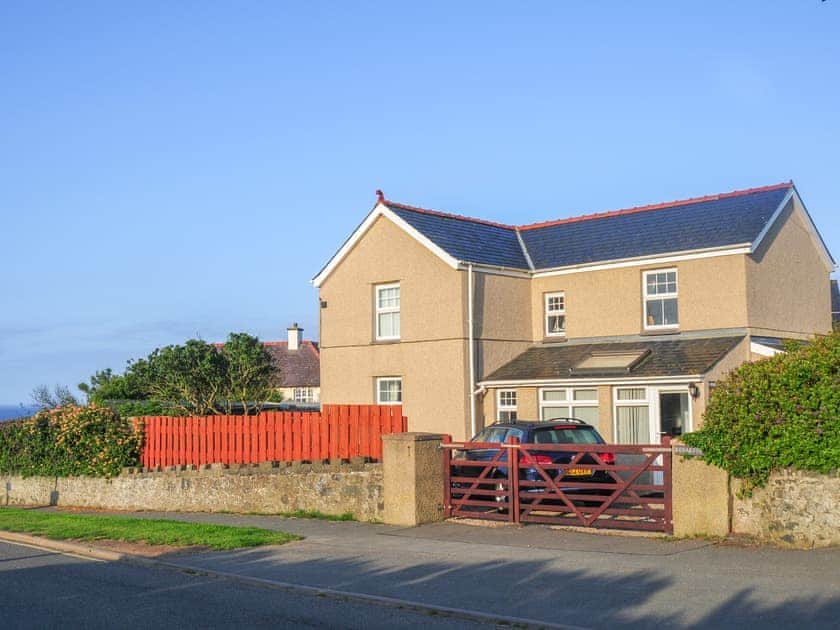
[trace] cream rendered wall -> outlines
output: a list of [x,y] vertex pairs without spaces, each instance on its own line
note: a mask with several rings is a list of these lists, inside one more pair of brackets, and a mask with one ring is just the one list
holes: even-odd
[[598,387],[599,397],[599,432],[606,442],[610,443],[614,440],[613,419],[613,388],[608,385],[603,385]]
[[496,417],[496,389],[487,389],[477,400],[477,405],[482,410],[483,420],[483,426],[487,426],[493,423]]
[[[747,324],[745,255],[727,255],[663,265],[652,265],[575,273],[557,276],[535,278],[532,282],[532,335],[535,340],[544,340],[544,293],[564,290],[566,305],[566,332],[568,338],[574,338],[639,334],[643,330],[642,283],[643,271],[676,268],[678,272],[678,302],[680,331],[732,328],[744,328]],[[546,341],[555,341],[555,337],[548,337]]]
[[[381,376],[400,376],[403,380],[403,408],[411,431],[447,432],[457,439],[464,438],[469,431],[469,416],[465,329],[464,274],[451,268],[386,218],[380,217],[320,286],[320,299],[327,302],[327,307],[321,309],[321,402],[375,404],[375,378]],[[397,342],[375,342],[374,337],[374,284],[399,282],[401,289],[401,339]]]
[[321,309],[321,327],[320,334],[322,347],[342,347],[371,344],[374,340],[374,286],[381,283],[401,282],[401,342],[464,338],[463,301],[460,273],[449,266],[386,218],[380,217],[320,286],[320,300],[327,300],[327,308]]
[[536,387],[506,387],[489,389],[485,393],[483,401],[483,409],[485,417],[485,426],[496,422],[497,414],[497,396],[499,390],[515,390],[517,394],[517,418],[523,420],[539,420],[538,392]]
[[829,271],[806,226],[805,218],[792,199],[773,228],[767,235],[756,253],[746,259],[749,326],[753,334],[799,338],[808,338],[816,333],[825,334],[831,332],[831,316]]
[[751,360],[750,339],[746,337],[711,369],[704,375],[704,384],[698,384],[700,395],[692,401],[692,427],[694,431],[699,430],[703,423],[703,418],[710,394],[709,381],[719,381],[728,373],[742,364]]
[[[476,339],[476,381],[479,381],[526,350],[531,344],[531,279],[519,278],[483,273],[474,273],[474,332]],[[487,411],[485,401],[476,400],[477,427],[480,428],[495,421],[495,407]],[[467,286],[465,281],[463,300],[467,301]]]

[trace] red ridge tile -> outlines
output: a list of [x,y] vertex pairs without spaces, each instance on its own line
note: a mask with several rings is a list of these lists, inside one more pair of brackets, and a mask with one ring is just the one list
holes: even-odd
[[777,184],[705,196],[641,206],[612,211],[582,215],[573,217],[518,226],[518,230],[529,230],[596,219],[632,214],[670,208],[756,193],[775,190],[793,186],[793,181]]

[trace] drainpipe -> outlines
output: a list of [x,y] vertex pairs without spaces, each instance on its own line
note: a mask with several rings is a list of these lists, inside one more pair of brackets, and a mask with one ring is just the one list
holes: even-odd
[[474,340],[473,301],[473,265],[469,263],[468,268],[468,333],[469,355],[469,373],[470,409],[471,437],[477,434],[476,417],[475,394],[475,359]]

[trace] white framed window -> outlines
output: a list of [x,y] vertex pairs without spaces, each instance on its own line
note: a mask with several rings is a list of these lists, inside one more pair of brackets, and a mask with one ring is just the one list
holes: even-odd
[[310,387],[296,387],[293,392],[293,396],[294,402],[303,403],[312,403],[316,402],[314,392],[314,388]]
[[400,283],[395,283],[375,285],[375,340],[392,340],[400,338]]
[[544,421],[550,421],[559,418],[576,418],[598,428],[600,419],[598,392],[597,387],[584,387],[582,388],[545,388],[539,390],[539,397],[540,419]]
[[615,411],[615,442],[619,444],[641,444],[652,443],[651,432],[651,411],[647,387],[620,387],[615,389],[614,399]]
[[402,381],[401,377],[380,377],[376,379],[377,404],[384,405],[395,405],[402,404]]
[[668,329],[677,328],[679,324],[678,311],[678,277],[676,269],[664,269],[644,272],[643,273],[644,330]]
[[565,336],[565,296],[564,292],[555,292],[544,294],[545,333],[546,336]]
[[504,422],[513,421],[517,419],[517,394],[516,390],[498,390],[497,397],[497,421]]

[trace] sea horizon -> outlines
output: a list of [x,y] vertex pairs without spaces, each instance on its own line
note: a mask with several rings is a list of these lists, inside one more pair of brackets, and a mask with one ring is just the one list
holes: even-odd
[[9,420],[33,415],[39,408],[37,405],[24,405],[22,402],[17,404],[0,404],[0,421],[5,420]]

